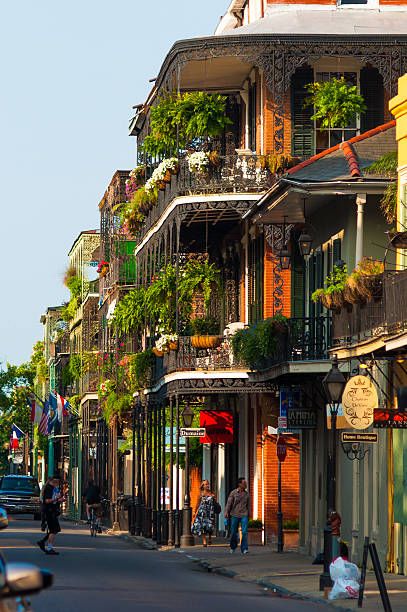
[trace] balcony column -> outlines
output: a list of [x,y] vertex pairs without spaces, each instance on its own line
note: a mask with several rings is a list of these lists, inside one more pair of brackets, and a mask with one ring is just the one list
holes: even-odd
[[249,145],[249,82],[247,79],[244,84],[244,89],[240,91],[241,98],[242,98],[245,105],[245,149],[248,149]]
[[364,207],[366,203],[366,194],[357,194],[356,197],[357,212],[356,233],[356,241],[355,262],[356,266],[363,257],[363,240],[364,218]]

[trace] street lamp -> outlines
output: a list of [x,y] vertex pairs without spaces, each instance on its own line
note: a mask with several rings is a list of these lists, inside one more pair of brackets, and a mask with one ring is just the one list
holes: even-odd
[[313,239],[308,233],[304,227],[298,240],[299,250],[302,257],[309,256],[311,252],[312,245]]
[[282,270],[288,270],[290,267],[291,256],[286,244],[280,252],[279,255],[280,262],[280,266]]
[[[324,378],[322,384],[330,406],[331,426],[331,444],[329,452],[328,468],[327,507],[327,513],[336,509],[336,429],[338,412],[346,382],[345,377],[339,369],[337,356],[335,354],[330,370]],[[332,584],[329,571],[329,566],[332,559],[332,528],[328,519],[324,531],[324,570],[320,577],[320,591]]]
[[[185,438],[185,492],[183,510],[183,527],[180,542],[181,547],[190,546],[194,546],[194,538],[191,533],[192,511],[190,504],[190,486],[189,463],[189,438],[187,435]],[[193,421],[194,413],[188,402],[187,402],[182,414],[183,423],[185,428],[191,427]]]

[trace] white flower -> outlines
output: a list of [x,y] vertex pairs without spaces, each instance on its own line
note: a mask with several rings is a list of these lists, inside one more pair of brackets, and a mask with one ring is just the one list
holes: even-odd
[[200,172],[205,171],[208,167],[210,162],[208,153],[202,152],[195,152],[188,156],[188,166],[190,172]]
[[162,334],[158,339],[155,344],[156,348],[161,351],[165,351],[170,343],[179,341],[178,340],[178,335],[176,334]]

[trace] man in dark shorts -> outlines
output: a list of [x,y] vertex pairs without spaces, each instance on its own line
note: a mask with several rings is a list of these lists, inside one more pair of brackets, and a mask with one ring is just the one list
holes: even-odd
[[55,476],[45,485],[43,496],[43,510],[47,526],[47,533],[44,538],[37,542],[38,546],[47,554],[52,555],[56,555],[60,554],[54,549],[55,540],[56,536],[61,530],[59,523],[60,505],[61,502],[65,501],[65,497],[61,494],[59,477]]

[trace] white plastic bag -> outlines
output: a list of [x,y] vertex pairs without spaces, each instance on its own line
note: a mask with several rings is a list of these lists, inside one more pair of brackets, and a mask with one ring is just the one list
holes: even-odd
[[334,583],[333,587],[328,596],[328,600],[341,599],[357,599],[359,594],[360,582],[359,584],[360,576],[358,567],[354,564],[338,556],[330,565],[330,575]]

